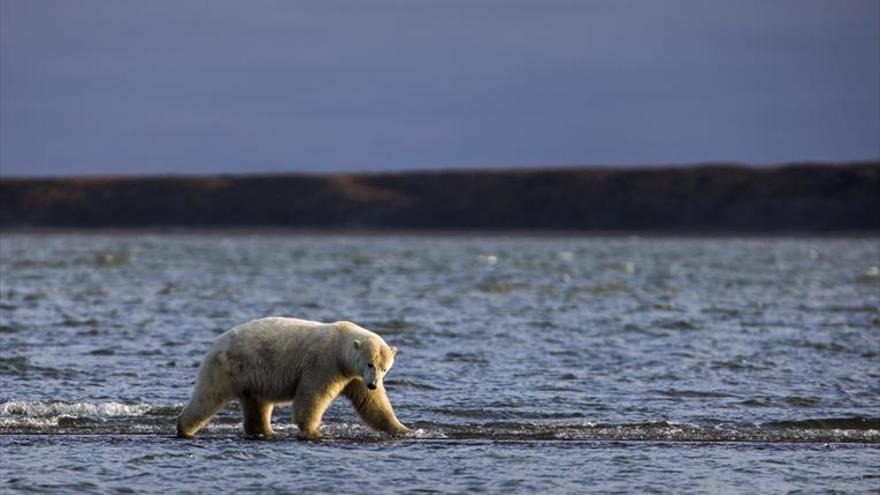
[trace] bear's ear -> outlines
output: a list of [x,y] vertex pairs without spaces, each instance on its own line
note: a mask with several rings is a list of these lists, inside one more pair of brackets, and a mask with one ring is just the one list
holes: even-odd
[[392,345],[391,350],[392,355],[396,355],[396,354],[398,351],[398,347]]
[[360,340],[357,340],[357,339],[353,341],[353,346],[355,349],[359,349],[361,348],[361,344]]

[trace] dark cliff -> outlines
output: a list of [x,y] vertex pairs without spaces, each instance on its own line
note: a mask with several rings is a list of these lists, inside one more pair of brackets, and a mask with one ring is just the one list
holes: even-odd
[[172,226],[215,227],[271,226],[328,229],[439,229],[706,232],[807,232],[880,231],[880,162],[835,165],[792,165],[767,168],[713,165],[690,167],[623,169],[579,168],[551,170],[463,171],[362,174],[109,178],[0,179],[0,228],[53,227],[149,227]]

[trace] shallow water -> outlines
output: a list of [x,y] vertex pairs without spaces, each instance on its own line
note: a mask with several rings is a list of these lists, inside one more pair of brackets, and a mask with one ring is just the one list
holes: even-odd
[[[0,239],[0,470],[2,490],[71,491],[265,489],[353,492],[369,488],[382,491],[695,491],[872,490],[878,485],[880,442],[880,246],[877,239],[751,239],[289,235],[275,234],[1,234]],[[342,399],[325,416],[325,443],[297,442],[288,407],[276,408],[273,423],[280,437],[264,442],[242,439],[236,406],[229,406],[194,442],[172,439],[174,418],[189,395],[197,364],[215,336],[238,323],[264,315],[287,315],[326,321],[349,319],[374,330],[402,350],[385,383],[401,421],[418,429],[411,438],[388,440],[363,428]]]

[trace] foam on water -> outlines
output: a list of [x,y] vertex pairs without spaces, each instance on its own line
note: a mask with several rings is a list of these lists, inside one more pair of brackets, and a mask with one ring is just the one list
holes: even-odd
[[0,402],[0,417],[9,416],[37,417],[39,418],[65,416],[85,417],[97,419],[125,416],[130,417],[143,415],[155,407],[147,404],[126,404],[115,402],[79,402],[75,403],[59,402],[19,401]]

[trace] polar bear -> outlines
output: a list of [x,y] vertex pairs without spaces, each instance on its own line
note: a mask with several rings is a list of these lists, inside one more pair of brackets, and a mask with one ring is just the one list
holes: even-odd
[[365,423],[374,429],[393,434],[410,431],[396,417],[383,386],[383,378],[392,366],[398,348],[388,346],[380,336],[353,323],[344,321],[327,324],[318,322],[284,317],[267,317],[241,324],[219,336],[200,365],[192,398],[177,420],[177,436],[191,439],[213,415],[234,398],[240,401],[246,435],[270,437],[273,433],[270,422],[273,405],[293,402],[293,418],[299,429],[299,437],[306,439],[319,439],[321,418],[332,401],[341,393],[349,399]]

